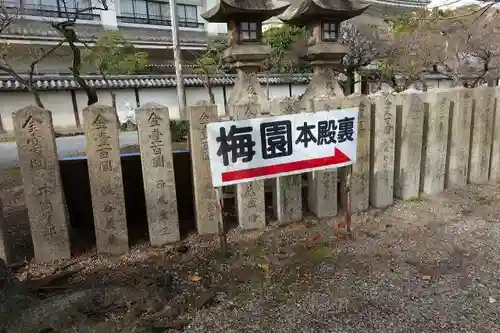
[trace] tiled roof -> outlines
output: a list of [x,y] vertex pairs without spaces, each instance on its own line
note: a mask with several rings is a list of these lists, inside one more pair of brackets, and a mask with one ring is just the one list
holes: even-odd
[[[41,37],[49,39],[61,39],[59,32],[53,28],[50,21],[40,21],[20,19],[6,28],[2,35],[14,38],[20,38]],[[146,26],[138,28],[123,26],[119,25],[119,29],[125,38],[132,41],[158,43],[171,42],[172,38],[170,29],[151,29]],[[79,36],[84,40],[93,40],[104,31],[104,27],[100,24],[94,22],[87,24],[76,24],[76,30]],[[206,31],[185,31],[181,29],[179,32],[181,42],[184,44],[206,44]]]
[[[111,77],[107,80],[104,80],[98,76],[92,76],[84,77],[90,86],[100,89],[151,88],[176,87],[175,75],[136,75],[134,76],[121,76]],[[68,76],[61,76],[57,77],[41,77],[35,78],[35,87],[39,90],[54,90],[79,89],[79,86],[73,78]],[[309,75],[302,74],[292,75],[281,75],[259,76],[259,80],[261,84],[285,84],[289,83],[306,84],[309,82]],[[24,90],[25,88],[20,82],[11,77],[0,77],[0,91],[9,91]],[[222,75],[211,78],[214,85],[234,85],[237,76],[231,75]],[[203,86],[203,76],[196,75],[184,76],[184,84],[187,86]]]

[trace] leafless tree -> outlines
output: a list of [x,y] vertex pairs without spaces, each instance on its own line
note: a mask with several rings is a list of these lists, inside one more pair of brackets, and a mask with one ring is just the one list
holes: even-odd
[[52,25],[61,35],[64,38],[60,45],[67,43],[72,51],[72,66],[69,68],[73,76],[82,89],[86,92],[88,99],[87,105],[91,105],[97,102],[98,98],[96,89],[87,84],[87,83],[81,76],[82,54],[78,44],[82,44],[75,30],[75,24],[78,14],[92,12],[92,10],[108,10],[107,0],[98,0],[99,6],[90,6],[82,8],[78,8],[78,2],[75,0],[73,8],[76,8],[70,12],[68,9],[68,4],[70,0],[60,0],[63,4],[66,18],[63,22],[53,22]]
[[224,72],[226,66],[223,60],[223,52],[226,47],[226,41],[219,38],[211,38],[208,42],[207,49],[199,54],[193,54],[195,58],[195,68],[191,71],[204,77],[203,84],[209,96],[210,103],[215,104],[215,97],[213,91],[213,87],[212,80],[213,76]]
[[[94,10],[107,10],[108,8],[106,0],[99,0],[99,6],[90,6],[79,8],[77,0],[73,0],[72,6],[69,6],[69,0],[60,0],[64,8],[65,17],[63,21],[52,22],[52,26],[61,34],[62,39],[55,45],[47,50],[43,48],[34,48],[30,49],[29,54],[32,60],[29,66],[28,75],[23,77],[13,65],[13,54],[15,54],[15,45],[8,43],[0,44],[0,70],[12,76],[27,88],[27,90],[33,94],[36,104],[41,107],[44,107],[34,81],[34,74],[37,65],[66,44],[70,47],[72,55],[72,65],[69,69],[77,82],[86,93],[88,97],[88,106],[98,101],[96,90],[88,85],[86,81],[81,77],[82,56],[79,47],[83,44],[78,37],[74,26],[79,14],[92,12]],[[20,18],[23,12],[23,7],[14,10],[5,5],[2,0],[0,3],[0,33],[3,33]]]
[[[461,15],[451,21],[444,23],[441,32],[446,41],[446,51],[443,58],[439,60],[439,65],[443,68],[443,72],[451,76],[455,85],[461,84],[468,87],[475,87],[486,82],[490,79],[498,76],[498,69],[500,57],[500,41],[497,36],[500,29],[500,14],[496,9],[490,8],[486,11],[482,12],[478,12],[471,8],[465,8],[462,10],[458,10]],[[475,15],[466,15],[467,11],[471,12],[475,11]]]
[[387,36],[382,33],[383,29],[357,21],[350,20],[343,24],[340,33],[340,42],[348,46],[348,53],[342,58],[342,65],[338,71],[347,77],[346,88],[346,94],[352,93],[351,88],[354,83],[354,74],[364,67],[385,56],[388,50],[388,41]]

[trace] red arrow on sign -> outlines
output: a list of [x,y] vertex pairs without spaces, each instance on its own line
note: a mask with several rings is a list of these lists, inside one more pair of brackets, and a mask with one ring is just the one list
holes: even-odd
[[343,163],[349,162],[351,159],[336,147],[333,156],[298,161],[274,165],[242,170],[232,171],[222,173],[222,181],[227,182],[258,177],[309,169],[327,166],[331,166]]

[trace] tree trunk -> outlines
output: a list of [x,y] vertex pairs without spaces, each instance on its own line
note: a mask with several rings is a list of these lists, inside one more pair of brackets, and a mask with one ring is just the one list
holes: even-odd
[[45,109],[43,108],[45,108],[41,99],[39,92],[36,90],[30,89],[31,92],[33,96],[38,107]]
[[209,101],[211,104],[215,104],[215,96],[214,96],[212,83],[210,79],[210,75],[207,73],[205,73],[205,86],[207,90],[208,96],[209,94]]
[[81,52],[79,48],[75,44],[77,41],[77,37],[75,32],[72,28],[63,28],[64,30],[62,31],[72,51],[73,59],[73,63],[70,69],[75,79],[82,89],[86,92],[88,99],[87,105],[89,106],[98,102],[98,97],[96,89],[94,87],[90,87],[87,83],[81,76],[80,72],[81,68]]
[[347,96],[352,94],[354,90],[353,88],[354,82],[354,71],[348,68],[346,73],[347,79],[345,89],[345,95]]

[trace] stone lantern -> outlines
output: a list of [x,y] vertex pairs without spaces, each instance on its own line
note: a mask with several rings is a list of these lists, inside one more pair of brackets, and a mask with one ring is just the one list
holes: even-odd
[[302,0],[295,5],[290,7],[279,17],[281,21],[292,25],[307,26],[307,32],[305,46],[305,52],[302,56],[310,63],[313,68],[313,75],[310,83],[302,98],[303,102],[313,98],[330,98],[343,93],[336,79],[334,72],[334,68],[340,65],[343,57],[348,51],[348,46],[344,45],[340,43],[340,27],[342,22],[362,14],[369,6],[363,5],[356,1],[344,0]]
[[207,22],[222,23],[227,23],[228,31],[228,48],[224,51],[223,59],[231,68],[235,70],[238,76],[237,81],[229,100],[229,105],[242,102],[249,99],[264,103],[265,95],[263,90],[259,85],[257,80],[256,73],[260,71],[263,61],[270,55],[271,51],[270,47],[262,43],[262,22],[285,11],[290,4],[282,1],[262,0],[218,0],[217,4],[212,8],[201,15]]

